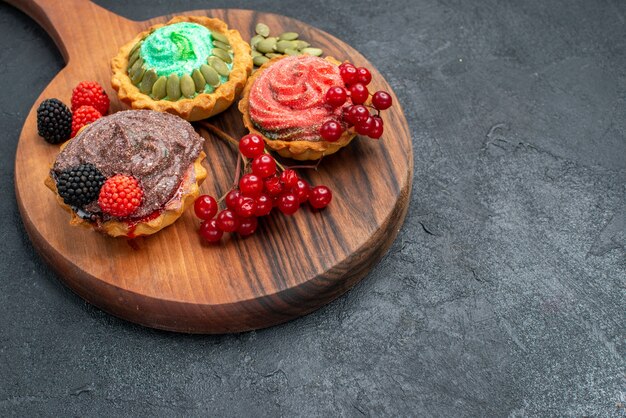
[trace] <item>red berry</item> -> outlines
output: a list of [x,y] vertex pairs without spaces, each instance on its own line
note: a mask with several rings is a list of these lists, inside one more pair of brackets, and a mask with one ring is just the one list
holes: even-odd
[[259,217],[268,215],[271,211],[273,207],[273,200],[266,194],[262,194],[256,198],[256,205],[255,216]]
[[332,199],[332,193],[330,189],[326,186],[321,185],[313,188],[310,193],[309,198],[309,203],[313,208],[318,209],[322,209],[326,207],[330,203]]
[[278,208],[283,214],[288,215],[293,215],[298,209],[300,204],[296,196],[292,193],[284,193],[279,197],[278,202]]
[[72,111],[75,111],[82,106],[93,106],[101,115],[105,115],[108,112],[110,101],[102,86],[96,82],[90,81],[82,81],[72,90],[71,105]]
[[283,192],[283,184],[279,178],[275,176],[265,179],[264,184],[264,190],[271,196],[276,196]]
[[361,135],[365,135],[369,136],[370,132],[374,128],[375,124],[374,118],[370,116],[363,122],[356,125],[356,131]]
[[72,128],[71,137],[73,138],[78,132],[82,127],[88,125],[103,116],[98,110],[91,106],[81,106],[73,113],[72,118]]
[[344,104],[347,98],[347,92],[345,88],[339,86],[335,86],[330,88],[327,92],[325,96],[325,102],[333,107],[338,107]]
[[374,93],[372,99],[372,103],[375,108],[379,110],[383,110],[387,109],[392,106],[392,99],[388,92],[382,91],[378,91]]
[[201,195],[195,200],[194,205],[194,210],[197,217],[203,220],[207,220],[214,217],[218,210],[218,206],[216,200],[212,196],[206,195]]
[[297,173],[294,170],[290,169],[285,169],[281,174],[280,179],[285,186],[286,189],[290,189],[295,186],[298,179]]
[[256,211],[256,200],[250,197],[241,197],[235,210],[236,214],[242,218],[248,218],[254,216]]
[[382,119],[378,116],[373,116],[374,124],[374,126],[370,128],[369,132],[367,135],[372,138],[374,139],[378,139],[382,136],[383,132],[383,123]]
[[343,62],[343,63],[339,65],[339,69],[341,70],[343,68],[347,66],[352,66],[354,65],[348,62]]
[[238,219],[233,211],[229,209],[225,209],[218,213],[216,220],[216,225],[219,230],[223,232],[232,232],[236,231],[239,224],[239,220]]
[[241,138],[239,142],[239,149],[242,155],[248,158],[254,158],[264,152],[264,141],[259,135],[255,134],[248,134]]
[[310,187],[308,183],[303,179],[299,179],[296,184],[292,189],[291,192],[295,195],[298,200],[300,204],[306,202],[309,196]]
[[348,64],[340,68],[340,74],[343,80],[346,85],[350,85],[358,81],[358,75],[356,67],[355,68],[352,64]]
[[363,123],[370,117],[370,113],[366,107],[362,105],[353,105],[348,112],[349,120],[355,125]]
[[364,85],[368,85],[371,81],[372,77],[370,72],[367,68],[363,67],[358,67],[360,68],[357,68],[358,81]]
[[211,219],[203,221],[200,225],[199,235],[205,240],[209,242],[216,242],[220,240],[223,235],[223,231],[218,228],[216,219]]
[[240,179],[239,183],[239,187],[242,195],[253,197],[257,197],[263,190],[263,181],[260,177],[255,174],[246,174]]
[[263,154],[254,158],[251,165],[252,169],[252,172],[262,178],[265,178],[274,175],[276,172],[276,161],[268,154]]
[[232,190],[226,195],[225,199],[225,203],[228,209],[235,210],[238,204],[238,202],[241,196],[241,192],[238,190]]
[[256,217],[249,218],[240,220],[239,227],[238,225],[237,232],[238,234],[243,237],[251,235],[256,231],[258,225],[258,221]]
[[357,105],[365,103],[365,102],[369,96],[369,92],[366,86],[360,83],[356,83],[349,87],[352,102]]
[[137,210],[141,204],[143,196],[143,191],[137,179],[131,176],[118,174],[107,179],[100,190],[98,200],[98,204],[103,212],[116,217],[127,217]]
[[324,123],[321,127],[319,132],[321,137],[326,141],[330,142],[334,142],[338,140],[341,136],[343,132],[343,129],[339,123],[333,120],[329,120]]

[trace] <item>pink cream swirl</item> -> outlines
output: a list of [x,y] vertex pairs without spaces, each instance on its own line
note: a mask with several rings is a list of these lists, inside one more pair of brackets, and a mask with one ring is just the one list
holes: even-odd
[[329,120],[341,121],[341,107],[334,109],[325,104],[324,97],[330,87],[344,85],[337,66],[323,59],[304,55],[285,58],[278,61],[263,71],[255,81],[251,89],[249,97],[249,109],[250,116],[255,126],[269,138],[290,141],[295,140],[320,141],[319,129],[323,123]]

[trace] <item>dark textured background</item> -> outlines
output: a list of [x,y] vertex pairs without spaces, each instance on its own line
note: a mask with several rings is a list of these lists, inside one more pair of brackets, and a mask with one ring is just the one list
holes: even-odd
[[21,124],[37,96],[64,63],[50,38],[26,16],[6,4],[0,4],[1,141],[0,146],[0,415],[155,415],[170,416],[247,415],[387,416],[392,415],[451,416],[626,416],[626,264],[626,2],[618,0],[592,1],[501,1],[429,0],[393,2],[214,1],[97,1],[123,16],[139,20],[176,11],[216,7],[251,8],[293,16],[335,35],[358,49],[383,73],[400,98],[413,133],[415,174],[410,213],[391,251],[362,283],[337,301],[304,318],[266,330],[226,336],[186,336],[147,329],[116,319],[90,306],[63,287],[34,251],[21,223],[14,196],[13,161]]

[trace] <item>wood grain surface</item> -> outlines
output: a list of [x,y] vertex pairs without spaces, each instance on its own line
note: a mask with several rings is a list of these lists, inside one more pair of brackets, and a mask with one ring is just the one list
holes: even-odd
[[[274,32],[295,31],[331,56],[369,67],[374,78],[370,89],[391,91],[395,105],[382,116],[387,128],[381,141],[358,137],[348,148],[324,159],[318,172],[301,169],[301,174],[313,184],[326,184],[334,191],[334,200],[325,211],[312,212],[306,207],[290,218],[276,212],[261,220],[258,232],[249,238],[229,237],[218,246],[202,244],[197,233],[199,222],[189,210],[173,225],[150,237],[135,239],[131,245],[125,239],[113,239],[88,230],[68,226],[69,215],[60,208],[43,182],[60,147],[44,142],[36,133],[36,109],[41,100],[55,96],[69,105],[72,88],[81,80],[95,80],[104,86],[112,101],[111,112],[123,109],[110,85],[110,61],[120,46],[144,28],[172,17],[164,16],[141,22],[127,20],[84,0],[57,1],[51,0],[12,1],[13,5],[29,14],[49,32],[61,50],[67,64],[40,95],[25,121],[16,152],[15,167],[16,196],[25,227],[35,247],[67,286],[89,302],[114,315],[150,327],[192,333],[214,333],[235,332],[271,326],[310,312],[339,296],[361,279],[383,256],[393,241],[405,217],[411,187],[413,158],[409,130],[401,108],[389,86],[378,72],[361,54],[334,37],[297,20],[277,15],[244,10],[204,10],[176,14],[217,16],[249,40],[258,21],[266,22]],[[232,183],[236,159],[233,148],[205,132],[208,176],[201,191],[214,195],[222,195]],[[240,115],[234,104],[228,110],[209,121],[236,138],[245,133]]]

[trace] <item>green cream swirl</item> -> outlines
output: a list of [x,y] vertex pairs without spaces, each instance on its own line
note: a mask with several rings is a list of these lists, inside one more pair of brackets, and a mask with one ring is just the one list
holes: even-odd
[[145,38],[141,46],[140,54],[146,67],[155,70],[158,76],[168,76],[174,73],[180,77],[184,74],[191,74],[193,70],[206,63],[207,57],[211,55],[213,48],[211,31],[202,25],[188,22],[181,22],[159,28]]

